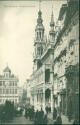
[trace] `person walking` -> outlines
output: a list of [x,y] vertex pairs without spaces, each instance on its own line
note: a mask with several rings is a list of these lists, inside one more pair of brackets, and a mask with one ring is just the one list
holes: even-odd
[[54,106],[53,115],[53,120],[55,120],[57,116],[57,110]]
[[34,125],[36,124],[37,125],[39,122],[39,113],[38,109],[35,113],[34,121]]
[[47,113],[46,115],[45,113],[43,120],[43,124],[47,125],[48,123]]
[[43,124],[44,118],[43,120],[44,116],[44,110],[43,112],[42,107],[40,112],[39,110],[39,124]]
[[46,109],[45,107],[46,110],[47,115],[48,113],[48,106],[46,106]]
[[60,115],[59,114],[56,120],[56,124],[58,125],[62,125],[62,119]]

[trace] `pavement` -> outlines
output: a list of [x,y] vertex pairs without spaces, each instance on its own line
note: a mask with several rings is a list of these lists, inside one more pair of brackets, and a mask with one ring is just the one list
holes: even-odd
[[[65,125],[72,125],[73,124],[73,120],[70,121],[72,122],[69,122],[67,117],[63,115],[61,115],[62,120],[62,124]],[[48,113],[48,118],[49,124],[53,124],[53,118],[51,112],[49,115]]]
[[[28,124],[33,124],[33,121],[31,121],[28,119],[27,119],[23,116],[18,116],[20,117],[16,117],[12,120],[10,121],[12,122],[4,123],[4,125],[9,125],[16,124],[21,125],[22,123],[22,125],[26,124],[30,125]],[[67,117],[63,115],[61,115],[62,120],[62,124],[65,125],[72,125],[73,124],[73,120],[70,122],[69,122]],[[48,115],[48,124],[53,124],[53,118],[51,113],[49,114]],[[2,125],[3,125],[3,124],[2,123]]]
[[18,116],[20,117],[16,117],[12,120],[11,121],[11,122],[1,124],[4,125],[11,125],[15,124],[18,125],[16,124],[20,125],[29,124],[27,125],[32,124],[34,123],[28,119],[27,119],[23,116]]

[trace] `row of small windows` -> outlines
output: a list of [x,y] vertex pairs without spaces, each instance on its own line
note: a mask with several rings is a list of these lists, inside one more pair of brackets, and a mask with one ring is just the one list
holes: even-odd
[[0,89],[0,94],[17,94],[17,89]]
[[[8,85],[11,86],[17,86],[17,83],[15,82],[8,82]],[[5,86],[7,82],[3,81],[0,81],[0,86]]]

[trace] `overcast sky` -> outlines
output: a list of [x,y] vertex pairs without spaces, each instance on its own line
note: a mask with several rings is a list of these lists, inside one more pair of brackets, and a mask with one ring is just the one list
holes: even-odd
[[[19,80],[19,84],[20,86],[23,85],[27,78],[31,75],[33,66],[33,55],[32,57],[33,49],[33,45],[35,34],[35,28],[37,20],[38,15],[39,3],[38,1],[23,1],[25,2],[19,1],[15,2],[14,0],[13,2],[7,1],[0,1],[0,73],[1,75],[3,70],[6,66],[8,62],[8,64],[14,74],[18,76]],[[50,21],[52,9],[52,2],[53,4],[53,10],[55,23],[57,20],[60,8],[62,4],[66,2],[65,0],[53,0],[53,2],[52,1],[47,1],[41,2],[41,6],[43,22],[45,29],[45,34],[49,35],[48,34],[48,32],[50,28]]]

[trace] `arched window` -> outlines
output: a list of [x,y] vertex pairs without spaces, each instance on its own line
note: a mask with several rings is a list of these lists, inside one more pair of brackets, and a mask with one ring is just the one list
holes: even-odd
[[41,38],[41,31],[40,33],[40,40]]
[[37,39],[38,37],[38,31],[37,33]]
[[38,47],[37,50],[37,55],[40,55],[40,47]]
[[43,52],[43,47],[41,45],[41,56]]

